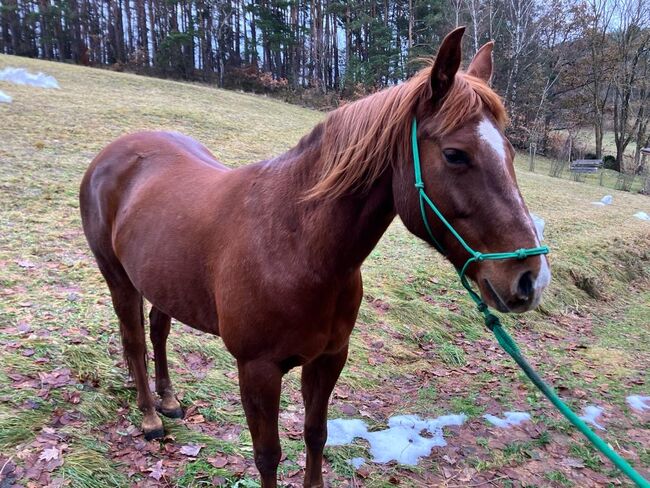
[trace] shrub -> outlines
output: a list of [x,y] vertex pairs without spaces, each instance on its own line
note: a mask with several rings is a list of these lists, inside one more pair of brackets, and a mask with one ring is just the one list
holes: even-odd
[[618,163],[617,162],[615,157],[611,155],[607,155],[603,157],[603,168],[613,170],[619,172],[620,172],[620,168]]

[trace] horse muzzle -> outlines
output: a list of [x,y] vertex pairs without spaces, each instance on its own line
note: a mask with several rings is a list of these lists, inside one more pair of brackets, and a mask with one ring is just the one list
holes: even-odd
[[499,272],[500,265],[490,266],[490,270],[479,274],[478,284],[484,301],[490,306],[503,313],[522,313],[536,308],[539,304],[544,291],[550,283],[551,275],[546,256],[542,255],[534,258],[529,258],[525,261],[538,261],[538,266],[519,268],[513,277],[509,277],[512,273]]

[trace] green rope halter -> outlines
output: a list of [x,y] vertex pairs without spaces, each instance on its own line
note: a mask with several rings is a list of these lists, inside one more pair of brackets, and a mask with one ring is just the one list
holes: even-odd
[[503,327],[498,317],[490,312],[487,305],[472,288],[466,276],[466,271],[471,263],[487,260],[520,259],[549,253],[549,248],[545,246],[517,250],[512,252],[492,253],[482,253],[472,249],[447,220],[426,193],[422,178],[417,137],[417,122],[414,117],[412,124],[411,138],[415,179],[415,186],[418,191],[421,214],[426,229],[434,245],[441,253],[445,254],[444,249],[433,233],[429,224],[426,212],[426,206],[428,206],[470,256],[458,273],[462,284],[483,315],[486,327],[493,332],[499,344],[515,361],[534,384],[569,421],[582,433],[588,438],[597,449],[611,460],[620,470],[640,487],[645,488],[650,488],[650,484],[621,457],[604,441],[597,435],[579,418],[539,376],[523,357],[516,343]]

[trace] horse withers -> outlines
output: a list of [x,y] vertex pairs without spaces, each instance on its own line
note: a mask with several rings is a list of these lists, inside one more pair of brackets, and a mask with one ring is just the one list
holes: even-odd
[[[519,191],[513,166],[514,150],[503,134],[507,116],[501,101],[488,85],[492,70],[492,42],[482,46],[465,72],[460,72],[462,27],[445,37],[435,61],[405,82],[333,111],[291,150],[273,159],[233,169],[220,165],[207,148],[185,135],[163,132],[142,132],[124,136],[107,146],[92,162],[81,184],[80,201],[84,232],[108,286],[119,322],[125,356],[137,388],[137,403],[143,415],[142,427],[147,439],[163,436],[163,425],[156,411],[157,402],[148,385],[143,297],[151,303],[150,333],[155,359],[155,382],[161,414],[175,418],[183,415],[168,374],[166,343],[172,317],[194,328],[219,336],[237,362],[242,403],[253,440],[255,462],[265,488],[277,486],[277,468],[281,457],[278,417],[282,376],[293,367],[302,366],[302,390],[305,408],[304,435],[307,453],[304,486],[323,487],[322,462],[329,398],[347,358],[349,339],[362,298],[361,265],[397,214],[412,234],[431,242],[422,220],[414,177],[410,138],[411,121],[416,118],[423,183],[442,213],[473,248],[481,252],[499,252],[539,245],[531,218]],[[523,259],[474,263],[467,270],[487,303],[503,311],[523,312],[536,306],[551,277],[545,255]],[[468,259],[467,252],[433,214],[428,216],[432,233],[445,250],[446,258],[458,268]]]

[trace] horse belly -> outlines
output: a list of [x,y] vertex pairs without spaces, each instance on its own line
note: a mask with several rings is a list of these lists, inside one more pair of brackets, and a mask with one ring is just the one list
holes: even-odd
[[[155,198],[148,200],[149,209],[157,209],[146,216],[143,212],[127,212],[116,226],[113,237],[113,244],[116,254],[133,283],[148,301],[165,313],[190,326],[209,333],[219,334],[218,319],[214,297],[212,272],[210,262],[216,237],[206,231],[207,225],[200,217],[201,213],[192,202],[186,202],[188,193],[179,192],[176,198],[172,198],[174,205],[163,210],[164,201]],[[136,201],[130,208],[143,208]],[[214,229],[213,233],[217,234],[219,229]]]
[[118,245],[116,253],[133,284],[146,300],[166,314],[191,327],[215,334],[219,333],[216,309],[212,294],[205,283],[204,271],[200,265],[201,259],[192,255],[190,246],[172,247],[167,239],[151,240],[133,238],[129,243]]

